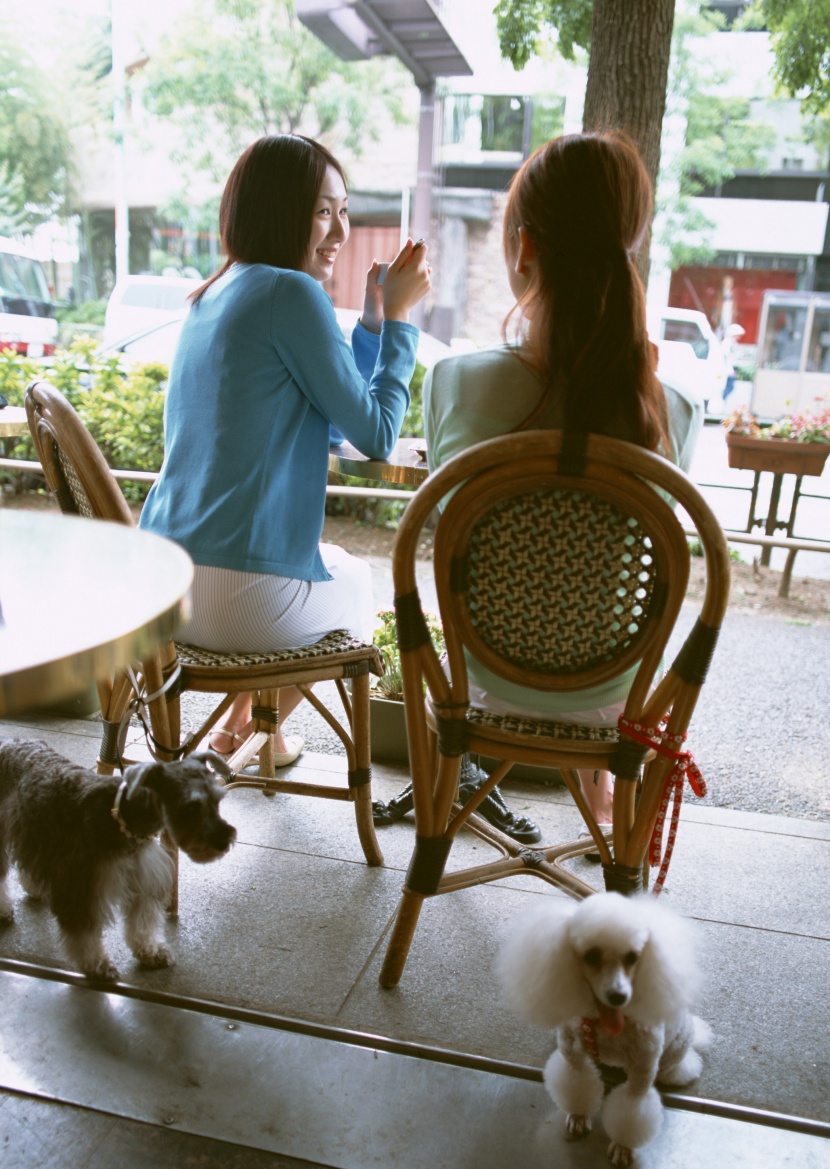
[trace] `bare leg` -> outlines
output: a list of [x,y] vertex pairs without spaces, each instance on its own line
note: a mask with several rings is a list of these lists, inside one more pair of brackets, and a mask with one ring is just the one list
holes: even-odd
[[613,777],[611,772],[579,769],[578,772],[583,793],[596,820],[599,825],[613,823]]
[[[223,725],[210,735],[211,746],[228,755],[228,749],[233,743],[232,735],[244,735],[251,720],[252,695],[247,692],[237,695],[227,713]],[[279,753],[288,750],[282,732],[282,725],[303,699],[302,693],[295,687],[289,687],[279,690],[280,725],[277,729],[274,739],[274,750]]]

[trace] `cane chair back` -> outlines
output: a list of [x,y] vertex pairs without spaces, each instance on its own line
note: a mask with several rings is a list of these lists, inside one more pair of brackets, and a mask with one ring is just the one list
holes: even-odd
[[[369,674],[382,675],[384,667],[379,651],[342,631],[334,631],[314,645],[273,653],[224,654],[173,641],[128,672],[99,687],[104,729],[97,770],[110,774],[121,762],[130,710],[149,710],[149,729],[157,756],[168,759],[186,756],[211,732],[238,693],[253,693],[252,732],[228,762],[234,777],[226,786],[255,786],[270,794],[279,791],[353,802],[360,842],[368,865],[384,863],[372,820],[369,705]],[[73,407],[49,384],[40,380],[27,387],[25,402],[30,429],[49,487],[64,512],[133,525],[129,507],[99,448]],[[347,759],[347,784],[321,784],[276,778],[273,760],[273,737],[279,722],[279,689],[295,685],[341,739]],[[187,692],[213,693],[222,696],[201,724],[182,741],[180,695]],[[344,723],[310,689],[315,683],[334,680],[345,712]],[[260,758],[258,774],[249,774],[256,755]]]
[[[592,848],[600,851],[606,888],[628,893],[640,890],[647,875],[646,853],[675,760],[645,734],[632,739],[628,727],[665,727],[665,736],[684,737],[713,651],[728,598],[729,558],[725,537],[709,508],[687,476],[667,460],[629,443],[599,436],[533,431],[492,439],[457,456],[428,478],[405,513],[396,538],[393,571],[416,821],[416,845],[381,976],[383,986],[399,980],[423,902],[428,897],[527,871],[579,898],[596,891],[566,864]],[[525,848],[475,815],[476,808],[516,762],[559,769],[591,837]],[[698,622],[665,677],[654,685],[688,586],[689,544],[671,504],[680,503],[698,532],[706,556],[706,590]],[[545,695],[551,695],[550,717],[499,715],[470,705],[469,656],[497,678],[539,692],[534,707],[545,711]],[[566,714],[553,716],[558,696],[616,681],[627,694],[624,734],[615,727],[568,724]],[[434,579],[446,646],[446,663],[442,663],[429,637],[416,582],[415,563],[424,524],[437,507],[443,508],[434,535]],[[616,775],[612,839],[606,841],[582,793],[576,769],[610,770]],[[498,850],[499,858],[468,870],[445,871],[453,840],[465,824]],[[461,809],[456,802],[461,756],[468,750],[498,761],[481,791]]]

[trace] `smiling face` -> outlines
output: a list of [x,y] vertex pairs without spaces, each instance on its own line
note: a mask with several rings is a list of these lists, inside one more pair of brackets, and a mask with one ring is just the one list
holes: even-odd
[[329,165],[314,205],[308,251],[302,270],[322,284],[331,278],[338,251],[349,237],[348,195],[344,182],[337,170]]

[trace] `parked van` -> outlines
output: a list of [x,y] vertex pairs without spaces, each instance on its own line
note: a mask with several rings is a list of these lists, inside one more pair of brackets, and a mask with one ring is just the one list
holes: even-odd
[[658,375],[701,400],[707,413],[720,415],[724,413],[723,395],[733,371],[724,349],[703,312],[668,306],[664,310],[648,311],[648,329],[651,340],[657,345],[659,354]]
[[758,417],[775,419],[785,414],[825,407],[830,403],[830,293],[768,290],[764,293],[759,321],[756,374],[754,378],[750,407]]
[[118,346],[127,338],[183,315],[189,307],[188,296],[203,282],[199,279],[181,276],[129,275],[116,283],[107,305],[102,342],[105,347]]
[[53,355],[58,331],[58,324],[45,271],[33,250],[21,242],[0,236],[0,350],[11,350],[21,355],[36,358]]

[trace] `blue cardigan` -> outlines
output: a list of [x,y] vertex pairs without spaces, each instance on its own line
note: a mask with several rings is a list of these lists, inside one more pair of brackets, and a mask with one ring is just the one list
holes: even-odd
[[172,368],[165,406],[165,456],[161,472],[144,505],[139,526],[176,541],[187,550],[196,564],[315,581],[330,579],[317,550],[323,527],[331,426],[368,457],[386,458],[394,447],[410,400],[408,386],[414,369],[418,330],[407,322],[384,322],[379,337],[356,325],[350,349],[338,324],[329,296],[307,274],[268,266],[235,264],[205,292],[186,317]]

